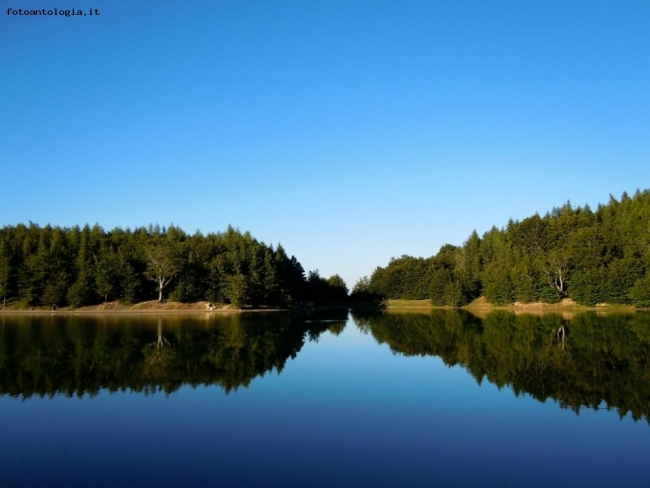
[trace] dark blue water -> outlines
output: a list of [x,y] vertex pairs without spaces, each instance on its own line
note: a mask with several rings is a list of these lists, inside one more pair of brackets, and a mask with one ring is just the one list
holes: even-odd
[[[55,322],[4,318],[0,348],[0,486],[513,486],[650,486],[650,428],[644,411],[624,414],[620,406],[635,403],[619,397],[627,390],[604,391],[599,406],[566,405],[566,399],[553,399],[553,386],[543,385],[552,395],[542,401],[521,390],[516,376],[497,388],[488,378],[501,373],[486,368],[480,385],[467,364],[446,365],[442,358],[416,346],[412,354],[401,350],[410,325],[408,319],[396,322],[395,315],[387,323],[376,317],[370,325],[349,319],[322,322],[323,317],[261,321],[255,318],[221,324],[219,320],[177,319],[131,319],[122,327],[118,317],[105,322],[88,319],[70,323],[60,316]],[[583,376],[574,370],[585,364],[579,326],[564,322],[577,340],[567,345],[542,329],[537,334],[551,345],[548,361],[560,358],[551,374],[566,381]],[[487,335],[492,324],[474,320],[474,324],[460,325],[485,352],[491,347]],[[443,328],[439,318],[419,318],[415,342],[421,342],[422,328]],[[283,341],[286,328],[302,328],[291,346],[277,346],[271,336]],[[628,347],[641,363],[648,343],[641,339]],[[246,385],[223,380],[253,365],[241,378]],[[404,329],[393,344],[386,335],[400,326]],[[620,320],[621,326],[643,332],[645,327]],[[599,385],[587,387],[576,380],[575,391],[599,389]],[[458,354],[471,346],[458,340],[454,343]],[[169,377],[182,380],[160,391]],[[448,347],[447,342],[433,343],[429,347]],[[122,386],[117,370],[126,370]],[[282,359],[285,348],[295,350]],[[546,355],[533,360],[547,362]]]

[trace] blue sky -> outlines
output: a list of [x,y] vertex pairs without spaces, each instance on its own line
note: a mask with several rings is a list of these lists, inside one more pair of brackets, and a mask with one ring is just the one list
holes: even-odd
[[7,9],[70,8],[48,0],[0,0],[0,168],[2,176],[0,226],[28,222],[66,226],[95,222],[106,228],[174,223],[187,231],[218,232],[231,224],[270,244],[280,243],[309,270],[318,268],[324,277],[338,272],[350,285],[395,255],[431,256],[446,242],[460,245],[475,228],[479,233],[570,201],[577,205],[605,203],[613,196],[650,187],[650,2],[641,1],[354,1],[196,1],[188,3],[162,1],[82,0],[75,8],[99,8],[100,16],[7,16]]

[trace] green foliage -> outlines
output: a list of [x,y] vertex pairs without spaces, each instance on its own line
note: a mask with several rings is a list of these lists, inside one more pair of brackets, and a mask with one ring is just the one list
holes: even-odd
[[415,258],[407,256],[403,256],[396,259],[391,259],[389,264],[385,269],[379,268],[374,272],[371,278],[371,288],[373,292],[388,298],[421,299],[427,298],[429,294],[430,280],[429,272],[432,262],[421,258]]
[[114,296],[118,287],[118,267],[116,258],[114,254],[110,253],[104,249],[100,249],[100,257],[96,257],[95,264],[95,281],[97,294],[105,300],[103,301],[108,301],[110,296]]
[[463,305],[465,302],[463,298],[463,292],[461,284],[457,281],[450,281],[444,289],[443,299],[444,305],[456,307]]
[[47,283],[44,289],[42,300],[43,304],[47,305],[50,304],[60,306],[64,305],[66,302],[66,298],[68,285],[63,275],[53,279]]
[[510,270],[508,277],[513,289],[513,296],[520,302],[528,303],[537,301],[539,296],[537,285],[539,278],[534,269],[526,262],[522,260],[522,261],[516,263]]
[[120,294],[121,298],[128,303],[133,303],[137,301],[140,296],[142,296],[141,289],[142,280],[134,265],[127,262],[120,267],[119,274],[119,287],[121,291]]
[[304,297],[310,302],[325,304],[339,303],[348,301],[348,289],[343,279],[338,275],[334,275],[327,279],[321,277],[318,270],[313,270],[308,273],[308,275]]
[[486,299],[491,303],[498,305],[505,305],[513,303],[515,300],[514,287],[509,277],[508,270],[497,262],[491,262],[485,269],[483,275],[483,289]]
[[381,295],[376,293],[371,292],[371,284],[369,276],[364,276],[357,281],[350,294],[350,301],[358,303],[367,303],[380,302],[385,298]]
[[343,302],[347,300],[349,291],[345,282],[338,274],[330,276],[327,280],[329,300],[333,302]]
[[188,302],[187,296],[188,297],[184,284],[180,281],[174,288],[169,295],[168,300],[175,302]]
[[536,214],[519,222],[510,220],[504,229],[493,227],[480,238],[474,231],[461,248],[445,244],[435,256],[426,259],[406,256],[391,260],[386,267],[378,267],[371,277],[367,288],[389,298],[402,299],[428,298],[436,305],[463,305],[483,294],[490,303],[505,305],[515,302],[555,302],[568,297],[581,304],[592,305],[600,303],[640,305],[645,302],[644,281],[650,266],[650,190],[636,192],[632,198],[625,194],[619,201],[612,197],[607,205],[600,205],[595,213],[588,207],[574,207],[568,202],[543,216]]
[[92,304],[97,302],[97,296],[94,292],[93,282],[91,277],[87,275],[81,275],[75,283],[68,289],[67,298],[69,305],[74,308]]
[[147,267],[145,273],[146,278],[155,283],[157,287],[158,295],[158,300],[162,302],[164,289],[179,272],[181,268],[181,263],[178,254],[176,243],[169,239],[164,241],[159,240],[153,244],[146,247],[144,251]]
[[430,284],[430,298],[433,305],[438,306],[446,305],[445,296],[446,287],[451,283],[452,279],[451,272],[445,269],[440,269],[433,272]]
[[650,272],[643,277],[636,280],[629,293],[629,296],[632,303],[633,304],[638,307],[644,307],[646,308],[650,307]]
[[230,226],[224,233],[187,235],[173,224],[166,228],[158,226],[141,227],[132,231],[117,228],[107,232],[99,226],[64,228],[41,227],[31,224],[0,228],[0,299],[21,299],[27,307],[57,304],[78,307],[116,299],[131,302],[161,298],[171,289],[170,299],[182,301],[196,301],[233,302],[238,306],[261,305],[283,305],[295,300],[347,299],[347,289],[338,275],[332,276],[332,283],[325,286],[326,293],[322,296],[309,286],[302,267],[293,255],[290,259],[280,245],[275,249]]
[[226,280],[225,295],[228,301],[235,307],[240,307],[246,303],[247,303],[249,290],[248,287],[246,277],[239,273],[234,275],[228,276]]
[[596,268],[586,268],[575,271],[569,282],[569,287],[573,299],[578,303],[583,305],[592,306],[597,304],[602,295],[602,288],[605,277],[605,273],[602,267]]

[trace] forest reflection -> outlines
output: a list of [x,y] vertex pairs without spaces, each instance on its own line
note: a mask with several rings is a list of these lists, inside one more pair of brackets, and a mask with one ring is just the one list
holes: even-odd
[[518,397],[523,392],[542,402],[551,399],[579,414],[581,408],[617,410],[621,418],[629,413],[634,420],[645,419],[650,422],[650,315],[645,313],[600,316],[593,312],[567,316],[550,314],[538,315],[520,315],[499,311],[492,312],[481,318],[461,310],[438,310],[425,314],[353,312],[353,320],[359,329],[373,336],[378,343],[389,345],[393,352],[407,356],[439,356],[447,366],[461,365],[481,384],[485,379],[499,387],[510,387]]
[[[182,386],[216,385],[227,393],[249,385],[252,380],[273,371],[281,373],[289,359],[297,356],[307,341],[317,340],[325,331],[338,336],[346,327],[348,311],[341,310],[300,315],[280,313],[215,316],[0,316],[0,394],[26,398],[33,396],[93,396],[101,390],[172,393]],[[650,315],[645,313],[600,316],[595,313],[571,315],[518,315],[498,311],[479,317],[457,310],[437,310],[425,314],[393,313],[369,310],[352,312],[352,320],[361,331],[372,336],[380,344],[387,344],[394,353],[409,356],[439,356],[447,366],[461,365],[481,384],[485,379],[500,388],[509,387],[518,395],[525,393],[542,402],[553,400],[577,413],[583,408],[616,410],[621,417],[630,414],[635,420],[650,419]]]
[[112,392],[127,390],[146,393],[161,391],[170,393],[185,385],[217,385],[227,393],[240,387],[247,387],[253,379],[272,371],[281,372],[289,358],[295,358],[307,340],[316,340],[327,329],[338,335],[346,325],[347,311],[333,311],[324,318],[313,314],[307,317],[279,313],[265,314],[235,314],[216,318],[212,316],[180,318],[176,316],[100,316],[96,317],[66,316],[1,316],[0,321],[0,393],[26,398],[33,395],[48,396],[59,394],[70,396],[94,395],[104,388]]

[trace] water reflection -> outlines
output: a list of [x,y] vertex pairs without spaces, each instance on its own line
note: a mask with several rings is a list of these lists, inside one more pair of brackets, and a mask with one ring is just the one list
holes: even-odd
[[[326,330],[337,336],[345,329],[347,311],[300,316],[285,314],[239,314],[219,317],[125,316],[82,317],[78,316],[0,317],[0,393],[19,397],[63,395],[71,396],[94,395],[104,388],[110,391],[130,390],[147,394],[158,391],[173,392],[183,385],[218,385],[227,393],[250,384],[253,379],[272,371],[281,372],[289,358],[295,358],[307,341],[315,341]],[[372,335],[379,344],[388,344],[393,352],[409,356],[438,356],[448,365],[462,365],[480,385],[485,379],[500,387],[510,387],[517,395],[525,393],[542,402],[552,398],[565,408],[616,409],[622,417],[629,413],[636,420],[650,417],[650,314],[602,316],[587,312],[569,318],[558,315],[517,315],[497,311],[481,318],[462,311],[437,310],[430,314],[396,314],[376,312],[353,312],[352,319],[359,329]]]
[[303,317],[284,314],[237,314],[225,316],[198,316],[182,318],[174,316],[107,316],[99,317],[63,316],[40,317],[32,316],[2,317],[0,333],[0,394],[25,397],[64,394],[70,396],[94,395],[102,389],[111,391],[126,390],[149,393],[161,390],[169,394],[183,385],[218,385],[226,392],[248,386],[252,379],[272,371],[281,372],[288,358],[294,358],[307,340],[316,340],[321,333],[330,329],[339,333],[345,325],[347,311],[324,320],[316,316]]
[[598,316],[594,313],[579,314],[569,318],[558,315],[518,315],[497,311],[480,318],[463,311],[449,310],[437,310],[430,314],[353,313],[353,321],[363,331],[372,335],[379,344],[386,343],[396,353],[411,356],[435,355],[441,357],[447,366],[461,365],[480,383],[485,379],[500,387],[511,387],[516,394],[527,393],[541,402],[552,399],[578,413],[581,408],[601,409],[616,409],[621,417],[629,413],[635,420],[650,419],[650,315],[641,313],[629,315]]
[[[650,440],[646,423],[634,423],[629,414],[620,422],[614,412],[581,411],[581,416],[529,398],[515,398],[511,392],[528,393],[541,401],[552,398],[575,410],[605,406],[648,419],[648,365],[650,330],[647,316],[609,317],[516,316],[500,313],[480,318],[459,311],[428,314],[353,314],[355,325],[346,325],[347,314],[298,317],[285,314],[175,317],[0,317],[0,486],[149,486],[540,486],[650,486],[647,462]],[[89,402],[66,397],[100,393]],[[460,367],[446,368],[442,363],[463,366],[481,386]],[[509,389],[501,392],[486,380]],[[161,390],[174,395],[145,394]],[[179,388],[182,384],[211,387]]]

